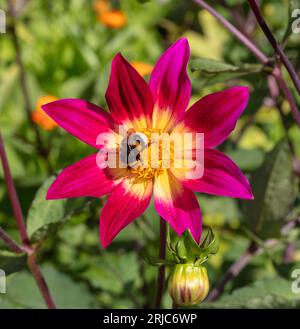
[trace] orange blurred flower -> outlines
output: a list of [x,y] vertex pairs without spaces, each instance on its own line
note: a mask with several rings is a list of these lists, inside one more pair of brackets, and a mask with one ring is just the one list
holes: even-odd
[[137,61],[132,61],[131,64],[138,72],[142,77],[144,77],[151,74],[152,70],[153,70],[153,66],[149,64],[143,62]]
[[122,11],[114,9],[111,9],[110,3],[106,0],[98,0],[94,2],[94,8],[97,15],[97,20],[105,26],[110,28],[119,29],[126,25],[127,20],[126,16]]
[[108,27],[117,29],[121,28],[125,25],[127,20],[126,17],[123,12],[122,12],[118,10],[112,10],[107,12],[106,12],[98,16],[98,21],[99,21],[104,25]]
[[108,1],[106,0],[96,0],[98,1],[94,1],[94,9],[96,12],[97,13],[102,13],[110,10],[110,5]]
[[44,96],[39,97],[36,103],[36,107],[34,111],[32,113],[32,121],[39,125],[41,127],[45,130],[49,131],[54,129],[57,125],[55,121],[48,116],[42,109],[41,106],[48,103],[52,102],[58,99],[54,96],[48,95]]

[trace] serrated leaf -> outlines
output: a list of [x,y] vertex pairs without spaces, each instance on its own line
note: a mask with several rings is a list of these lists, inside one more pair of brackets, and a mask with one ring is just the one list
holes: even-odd
[[299,294],[294,294],[291,289],[291,282],[279,277],[268,279],[262,281],[256,282],[250,286],[237,289],[231,294],[221,297],[217,302],[205,303],[201,305],[201,308],[261,308],[265,309],[284,308],[298,308],[300,305],[300,298]]
[[17,254],[9,251],[4,250],[0,250],[0,269],[4,271],[6,275],[8,275],[12,273],[20,271],[26,264],[27,255],[24,253]]
[[243,209],[245,222],[249,229],[262,239],[271,238],[276,238],[280,237],[280,229],[286,216],[289,212],[294,201],[297,195],[298,188],[297,183],[292,166],[292,158],[287,141],[281,141],[266,157],[264,164],[257,170],[254,173],[251,180],[251,184],[255,200],[253,201],[245,201]]
[[133,283],[137,282],[139,274],[138,263],[136,254],[132,253],[111,253],[99,256],[95,259],[90,259],[92,260],[88,267],[86,271],[83,272],[81,276],[85,279],[88,280],[93,287],[99,289],[116,294],[122,294],[126,288]]
[[34,242],[38,241],[55,232],[57,228],[70,218],[73,215],[81,210],[87,205],[90,200],[89,198],[64,199],[62,200],[46,200],[46,194],[48,189],[56,177],[50,177],[39,189],[33,201],[28,213],[27,222],[27,226],[28,232],[30,239]]

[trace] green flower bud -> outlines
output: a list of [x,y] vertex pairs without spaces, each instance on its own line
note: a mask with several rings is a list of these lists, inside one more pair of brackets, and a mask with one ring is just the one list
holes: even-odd
[[193,264],[185,263],[187,264],[177,264],[173,267],[168,283],[168,289],[169,293],[175,304],[179,305],[188,306],[194,305],[204,300],[208,293],[209,289],[209,282],[207,272],[205,267],[201,266],[196,266]]

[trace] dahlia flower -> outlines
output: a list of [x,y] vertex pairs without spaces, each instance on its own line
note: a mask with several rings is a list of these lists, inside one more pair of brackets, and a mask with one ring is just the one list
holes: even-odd
[[[76,99],[61,99],[43,106],[44,111],[60,126],[80,140],[101,151],[108,145],[99,142],[98,135],[103,134],[118,135],[118,126],[124,126],[129,136],[137,131],[150,138],[148,145],[156,143],[151,139],[151,133],[204,133],[202,146],[204,157],[202,177],[188,177],[187,173],[191,170],[184,160],[182,167],[174,166],[177,160],[175,149],[169,152],[172,161],[169,169],[162,166],[164,150],[160,149],[158,158],[153,166],[150,156],[143,160],[145,150],[141,150],[135,160],[135,166],[131,166],[127,157],[122,157],[115,168],[100,168],[97,161],[98,154],[93,154],[64,169],[49,188],[46,199],[56,199],[89,196],[99,198],[106,194],[109,194],[100,216],[100,239],[103,247],[107,247],[117,234],[146,210],[153,196],[155,209],[162,218],[167,221],[178,235],[189,229],[196,242],[200,241],[202,225],[200,208],[193,191],[236,198],[252,199],[253,197],[248,180],[233,161],[215,148],[223,142],[234,128],[248,102],[249,92],[247,87],[236,86],[226,90],[208,95],[198,101],[187,110],[191,94],[191,84],[186,71],[190,53],[187,39],[180,39],[175,43],[160,57],[151,74],[149,84],[145,81],[121,54],[117,54],[112,62],[110,79],[106,95],[109,113],[99,107],[84,100]],[[117,140],[109,144],[109,150],[127,151],[135,147]],[[193,141],[183,146],[194,152],[198,145]]]

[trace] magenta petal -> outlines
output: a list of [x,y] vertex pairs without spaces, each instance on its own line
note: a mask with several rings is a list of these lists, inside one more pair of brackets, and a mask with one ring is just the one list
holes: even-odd
[[131,122],[135,120],[144,120],[147,125],[151,124],[153,108],[153,101],[150,89],[146,82],[138,73],[124,58],[121,54],[115,56],[112,62],[110,79],[106,94],[106,99],[112,116],[117,123],[122,124],[127,122]]
[[102,146],[96,144],[98,134],[110,132],[114,129],[114,123],[109,113],[105,112],[104,110],[97,106],[84,100],[78,99],[62,99],[43,105],[42,108],[51,118],[57,122],[57,124],[82,141],[98,149]]
[[222,143],[228,136],[234,128],[239,117],[240,117],[248,102],[249,96],[249,91],[248,87],[233,87],[233,88],[207,95],[195,103],[186,113],[184,119],[185,125],[192,130],[204,134],[205,147],[213,147]]
[[130,180],[125,180],[115,187],[109,195],[107,201],[102,210],[100,218],[100,238],[102,246],[106,248],[118,233],[146,210],[150,202],[152,194],[152,182],[130,183]]
[[93,154],[64,169],[55,180],[50,187],[47,193],[46,199],[49,200],[53,199],[72,198],[84,196],[100,197],[108,193],[112,190],[114,183],[107,174],[105,170],[98,168],[96,161],[96,154]]
[[159,59],[154,68],[151,75],[149,84],[153,95],[156,108],[170,112],[170,117],[175,118],[179,118],[184,114],[189,102],[191,94],[191,84],[187,72],[187,66],[190,54],[189,45],[187,39],[184,38],[179,40],[166,50]]
[[206,193],[215,195],[224,196],[235,198],[248,199],[253,199],[253,196],[249,182],[242,172],[232,160],[224,154],[217,150],[211,149],[205,149],[204,154],[204,173],[203,178],[186,180],[183,183],[186,187],[194,191]]
[[197,200],[193,192],[181,185],[181,184],[173,175],[165,173],[167,174],[162,174],[156,179],[154,187],[154,202],[155,208],[159,215],[167,221],[179,236],[185,231],[189,229],[195,240],[195,241],[199,243],[202,230],[202,220],[200,208]]

